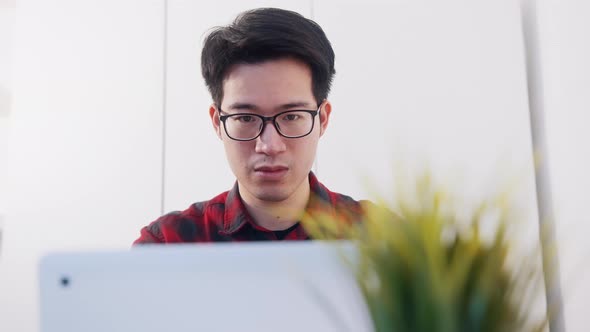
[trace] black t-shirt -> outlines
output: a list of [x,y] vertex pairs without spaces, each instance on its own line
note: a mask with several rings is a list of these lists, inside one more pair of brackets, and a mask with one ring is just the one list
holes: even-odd
[[273,231],[278,240],[282,240],[292,231],[299,226],[299,223],[295,223],[295,224],[287,229],[283,230]]

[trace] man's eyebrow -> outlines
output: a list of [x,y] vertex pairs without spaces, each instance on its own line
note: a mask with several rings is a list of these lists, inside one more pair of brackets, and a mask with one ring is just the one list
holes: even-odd
[[311,105],[310,103],[301,101],[302,102],[295,102],[284,104],[279,107],[279,109],[288,109],[306,107],[311,107],[312,103]]
[[232,104],[227,108],[230,110],[257,110],[258,108],[255,104],[237,102]]
[[[295,101],[297,102],[292,102],[280,105],[276,109],[282,110],[286,110],[296,108],[302,108],[314,107],[316,106],[308,102],[300,101]],[[256,105],[249,103],[237,102],[228,106],[228,110],[259,110],[260,108]]]

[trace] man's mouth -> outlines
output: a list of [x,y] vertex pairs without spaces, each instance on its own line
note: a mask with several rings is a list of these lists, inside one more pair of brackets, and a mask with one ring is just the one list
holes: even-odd
[[288,168],[284,166],[258,166],[260,167],[256,167],[255,170],[257,172],[279,172],[288,170]]
[[255,167],[254,171],[256,176],[262,179],[267,180],[279,180],[283,178],[287,173],[289,168],[285,166],[274,165],[276,166],[263,166]]

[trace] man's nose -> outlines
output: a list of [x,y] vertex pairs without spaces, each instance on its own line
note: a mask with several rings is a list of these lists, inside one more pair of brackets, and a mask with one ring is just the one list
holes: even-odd
[[271,121],[267,121],[260,136],[256,140],[256,152],[265,154],[270,155],[276,154],[282,152],[286,150],[286,145],[284,141],[285,138],[279,134],[273,122]]

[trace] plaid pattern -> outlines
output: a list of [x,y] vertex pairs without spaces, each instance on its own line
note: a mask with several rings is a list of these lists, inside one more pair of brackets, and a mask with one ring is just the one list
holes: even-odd
[[[208,201],[195,203],[185,210],[166,214],[142,229],[141,235],[133,244],[164,243],[205,242],[241,241],[277,241],[278,239],[274,232],[257,225],[248,213],[241,200],[237,182],[231,190],[223,193]],[[311,196],[305,211],[312,215],[319,212],[341,217],[349,221],[357,221],[361,219],[361,202],[355,200],[348,196],[329,191],[326,187],[319,182],[314,174],[310,172],[309,177]],[[285,236],[284,240],[308,240],[309,237],[301,225],[297,226]]]

